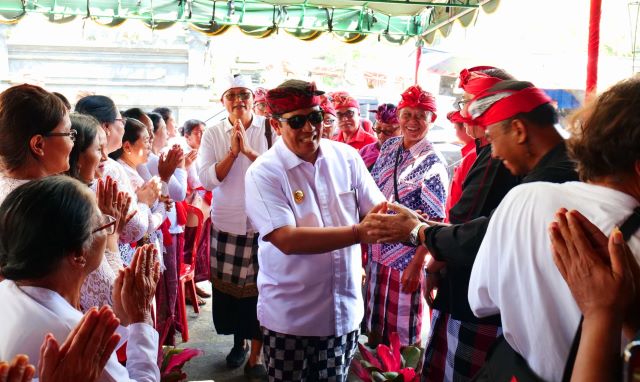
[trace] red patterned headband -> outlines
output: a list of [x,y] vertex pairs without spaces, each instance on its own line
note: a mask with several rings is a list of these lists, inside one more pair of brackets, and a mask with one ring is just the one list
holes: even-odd
[[465,92],[476,95],[489,89],[502,80],[498,78],[490,76],[484,73],[480,72],[478,68],[485,69],[492,67],[476,67],[469,69],[465,69],[460,72],[459,81],[459,87],[465,90]]
[[307,108],[320,105],[321,101],[320,95],[324,94],[324,92],[317,90],[315,83],[309,83],[300,81],[290,82],[288,81],[274,89],[269,90],[266,95],[266,100],[269,114],[274,115],[281,115],[295,110]]
[[546,103],[551,103],[552,99],[543,91],[535,87],[530,87],[520,90],[503,90],[483,93],[474,98],[469,104],[467,109],[469,117],[473,122],[473,124],[485,127],[508,119],[520,113],[527,113],[539,106]]

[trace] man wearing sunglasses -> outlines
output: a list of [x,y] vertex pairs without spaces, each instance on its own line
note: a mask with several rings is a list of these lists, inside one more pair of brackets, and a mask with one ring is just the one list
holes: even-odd
[[334,93],[333,98],[339,130],[334,139],[339,142],[344,142],[358,150],[367,145],[376,142],[376,137],[365,131],[361,124],[359,104],[357,100],[345,92]]
[[266,372],[260,361],[262,344],[259,324],[256,317],[258,263],[257,259],[258,241],[258,232],[249,221],[245,212],[245,174],[251,163],[269,148],[268,137],[275,137],[275,133],[268,135],[265,130],[265,117],[256,115],[253,110],[254,96],[250,79],[240,75],[233,78],[229,87],[222,95],[222,101],[228,113],[228,117],[206,130],[202,137],[198,158],[198,177],[205,188],[213,191],[213,201],[211,211],[211,219],[213,227],[211,239],[212,295],[212,308],[214,325],[218,334],[234,334],[234,345],[226,359],[228,368],[242,367],[249,349],[244,340],[251,339],[251,353],[243,371],[250,378],[263,378]]
[[252,164],[246,175],[247,213],[260,234],[259,249],[260,272],[258,276],[258,317],[263,328],[265,364],[270,380],[282,381],[299,380],[327,380],[346,381],[350,362],[356,350],[360,324],[363,317],[363,303],[360,284],[361,278],[360,242],[369,242],[359,220],[384,199],[356,151],[343,144],[321,138],[323,114],[320,108],[322,92],[317,90],[314,83],[290,79],[267,93],[267,103],[272,116],[271,124],[282,136],[271,149]]

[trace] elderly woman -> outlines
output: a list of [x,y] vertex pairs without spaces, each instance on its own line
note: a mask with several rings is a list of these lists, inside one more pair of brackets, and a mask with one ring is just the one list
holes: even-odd
[[[434,96],[417,86],[412,86],[402,94],[402,99],[398,106],[398,119],[403,136],[390,138],[381,147],[379,160],[374,165],[372,175],[378,186],[389,202],[400,203],[412,209],[420,210],[429,215],[430,219],[443,219],[445,215],[444,206],[448,181],[446,168],[438,153],[426,138],[429,127],[436,117],[436,108]],[[365,319],[371,344],[382,342],[388,343],[390,333],[398,332],[402,345],[419,344],[424,306],[423,288],[424,284],[423,273],[427,252],[424,247],[415,248],[401,244],[373,244],[369,248],[370,259],[367,271],[367,275],[370,281],[368,285],[366,314]]]
[[376,121],[373,129],[377,136],[378,140],[375,142],[363,147],[359,152],[370,172],[379,156],[381,147],[387,139],[400,135],[399,122],[397,116],[397,109],[395,105],[390,103],[379,105],[377,110],[371,112],[376,112]]
[[[102,214],[90,189],[80,182],[66,176],[52,176],[24,184],[9,194],[0,207],[0,261],[1,273],[5,280],[0,283],[0,299],[4,306],[3,324],[0,328],[0,359],[7,359],[16,354],[25,354],[35,363],[39,361],[42,340],[49,332],[58,339],[65,338],[83,318],[79,308],[80,288],[88,274],[95,270],[102,261],[108,234],[113,232],[116,223],[113,218]],[[138,249],[130,267],[120,272],[114,286],[114,309],[121,324],[129,326],[120,329],[127,340],[127,369],[119,364],[114,353],[110,355],[99,381],[158,381],[160,377],[157,363],[157,334],[151,325],[151,304],[159,274],[155,250],[149,245]],[[114,319],[107,326],[117,326],[118,321]],[[99,353],[108,353],[109,349],[105,347]],[[101,341],[103,335],[97,334],[96,340]]]
[[69,156],[73,146],[76,132],[72,129],[67,108],[59,97],[37,86],[24,84],[9,88],[0,94],[0,161],[3,171],[0,177],[0,202],[14,189],[30,180],[37,179],[50,175],[61,173],[69,169]]

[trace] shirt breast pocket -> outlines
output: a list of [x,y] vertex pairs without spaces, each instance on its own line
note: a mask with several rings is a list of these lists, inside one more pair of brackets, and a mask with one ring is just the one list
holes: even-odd
[[350,225],[358,223],[360,219],[358,209],[357,192],[354,190],[339,193],[339,200],[343,219],[347,219],[346,220],[345,224]]

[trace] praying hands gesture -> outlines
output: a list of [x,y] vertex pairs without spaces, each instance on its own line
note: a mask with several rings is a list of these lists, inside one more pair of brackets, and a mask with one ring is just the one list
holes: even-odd
[[132,260],[130,266],[120,271],[114,283],[113,292],[113,301],[114,309],[118,317],[125,326],[131,323],[146,323],[152,325],[151,312],[151,304],[154,297],[156,288],[160,274],[157,251],[153,245],[146,245],[137,248]]
[[[259,154],[252,149],[247,142],[247,138],[245,129],[240,120],[238,119],[234,125],[234,129],[232,135],[232,152],[237,155],[237,153],[241,153],[248,157],[252,162],[257,158]],[[234,139],[236,142],[238,151],[234,153]]]
[[633,336],[640,326],[638,307],[640,298],[639,291],[640,269],[624,240],[619,229],[615,228],[609,238],[579,212],[560,209],[556,214],[556,221],[552,223],[549,230],[553,249],[553,259],[558,269],[568,285],[577,304],[586,319],[591,316],[604,316],[624,319],[625,331],[628,336]]
[[39,376],[41,382],[94,381],[99,379],[107,362],[120,340],[120,335],[114,333],[119,325],[119,321],[109,307],[105,306],[100,309],[92,308],[86,313],[78,324],[69,334],[64,343],[60,346],[52,334],[47,334],[40,349]]

